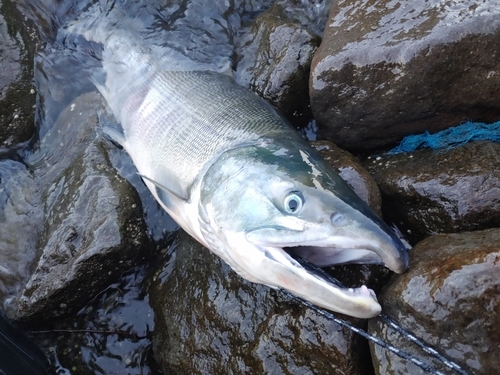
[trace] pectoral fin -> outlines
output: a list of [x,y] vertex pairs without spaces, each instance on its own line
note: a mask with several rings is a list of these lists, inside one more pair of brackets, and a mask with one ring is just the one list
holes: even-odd
[[113,123],[109,121],[104,121],[101,125],[102,130],[105,135],[115,143],[122,147],[124,147],[125,141],[125,137],[122,130],[121,126],[115,123]]
[[170,207],[170,202],[169,195],[172,195],[186,202],[190,199],[184,190],[177,184],[171,182],[168,187],[144,175],[139,174],[143,179],[152,183],[155,187],[156,192],[158,197],[165,206]]

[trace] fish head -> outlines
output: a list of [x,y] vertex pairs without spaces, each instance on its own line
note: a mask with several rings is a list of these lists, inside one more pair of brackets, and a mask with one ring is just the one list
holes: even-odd
[[199,207],[201,228],[208,246],[244,278],[276,288],[282,288],[319,306],[349,315],[365,318],[376,316],[382,310],[373,292],[364,286],[356,289],[341,289],[302,267],[290,254],[295,254],[320,267],[334,264],[357,263],[370,263],[383,264],[395,272],[402,273],[408,268],[408,251],[394,232],[359,198],[327,163],[311,149],[304,147],[297,152],[297,147],[268,147],[244,147],[225,152],[206,172],[201,185]]

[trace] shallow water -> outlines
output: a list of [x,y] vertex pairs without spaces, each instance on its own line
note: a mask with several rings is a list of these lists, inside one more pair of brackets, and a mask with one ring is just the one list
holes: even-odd
[[144,265],[134,268],[125,274],[116,283],[112,284],[83,309],[75,317],[65,319],[55,324],[48,329],[33,330],[29,334],[48,354],[57,374],[161,374],[152,357],[151,340],[151,335],[154,329],[154,314],[149,304],[149,298],[144,280],[148,270],[148,266]]

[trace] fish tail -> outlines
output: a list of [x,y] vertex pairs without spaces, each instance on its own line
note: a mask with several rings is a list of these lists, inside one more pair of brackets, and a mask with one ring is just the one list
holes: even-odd
[[[138,18],[130,15],[118,4],[108,2],[103,5],[99,3],[92,5],[78,17],[65,25],[59,32],[58,39],[67,41],[63,44],[68,45],[68,40],[77,40],[81,38],[85,39],[88,45],[93,43],[99,45],[99,58],[106,77],[103,81],[103,75],[98,70],[90,76],[92,82],[108,102],[116,93],[115,89],[134,82],[138,78],[130,72],[135,72],[137,76],[144,76],[153,66],[151,49],[145,44],[141,34],[146,28],[143,22]],[[79,46],[86,45],[80,40],[73,44]]]
[[118,38],[126,36],[128,39],[132,36],[135,40],[146,26],[137,18],[133,18],[126,14],[124,10],[113,2],[111,5],[107,4],[103,5],[99,3],[94,4],[78,17],[67,24],[62,30],[63,33],[78,34],[83,36],[88,40],[106,45],[110,43],[110,39]]

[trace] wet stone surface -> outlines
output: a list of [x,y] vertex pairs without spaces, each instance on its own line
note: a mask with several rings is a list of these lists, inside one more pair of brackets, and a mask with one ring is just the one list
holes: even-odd
[[27,321],[45,320],[77,311],[122,272],[144,256],[141,250],[147,241],[146,231],[139,199],[131,185],[111,168],[101,139],[96,136],[97,115],[88,117],[82,114],[97,113],[102,107],[102,102],[97,93],[81,96],[60,115],[59,119],[41,141],[39,149],[29,161],[34,173],[43,218],[35,226],[38,236],[31,245],[40,249],[32,261],[33,272],[21,293],[9,308],[10,315],[18,320]]
[[316,141],[311,143],[311,146],[317,150],[320,154],[348,184],[358,196],[362,199],[380,216],[382,216],[381,205],[382,204],[380,192],[378,186],[373,178],[362,165],[360,161],[354,156],[348,152],[337,147],[334,143],[327,141]]
[[426,130],[433,132],[470,120],[489,123],[500,119],[500,43],[500,0],[477,3],[473,1],[427,2],[378,0],[364,1],[334,1],[321,44],[312,61],[310,84],[311,105],[315,118],[320,124],[320,137],[334,141],[338,146],[348,149],[371,149],[393,144],[405,135],[420,133]]
[[[250,283],[244,280],[231,270],[228,266],[182,231],[179,238],[179,245],[175,253],[157,274],[150,290],[151,306],[155,312],[154,353],[165,374],[194,374],[219,373],[230,374],[253,373],[282,374],[314,373],[371,374],[370,355],[365,341],[351,331],[342,328],[335,323],[298,304],[282,294],[264,286]],[[365,323],[360,320],[348,319],[357,325]]]
[[279,109],[282,114],[295,123],[305,125],[311,117],[308,94],[308,82],[311,60],[319,44],[319,37],[308,29],[290,20],[281,5],[275,4],[256,18],[249,31],[240,42],[244,45],[238,48],[243,52],[239,58],[237,71],[235,77],[238,83],[248,87]]
[[0,155],[10,151],[21,143],[28,141],[33,135],[35,131],[33,106],[36,98],[32,79],[33,75],[33,62],[34,44],[36,40],[36,35],[31,27],[25,24],[21,26],[18,21],[19,15],[10,1],[2,0],[0,4],[0,125]]
[[[500,350],[500,280],[500,229],[489,230],[456,234],[436,235],[421,242],[410,251],[411,267],[407,273],[393,276],[387,287],[378,297],[386,313],[394,319],[402,326],[415,334],[447,357],[475,374],[495,374],[500,366],[500,358],[498,354]],[[372,353],[377,374],[423,374],[424,372],[407,362],[377,347],[372,347]],[[443,368],[439,363],[428,356],[423,357],[421,351],[416,350],[408,341],[373,319],[369,324],[370,332],[421,359],[436,366],[447,374],[455,372]]]
[[43,216],[39,209],[40,201],[37,191],[37,187],[32,175],[26,166],[22,162],[5,159],[0,162],[0,295],[0,301],[6,301],[12,299],[20,290],[26,281],[30,271],[30,266],[37,252],[34,245],[38,237],[38,225]]
[[90,303],[72,317],[64,320],[60,319],[44,327],[43,331],[37,330],[30,332],[31,337],[48,353],[53,366],[54,373],[60,374],[65,373],[75,375],[116,374],[143,375],[162,374],[153,358],[151,339],[151,333],[154,328],[153,313],[149,304],[149,299],[144,281],[148,266],[142,265],[125,272],[120,279],[111,284]]
[[392,156],[382,155],[368,159],[363,164],[374,178],[380,189],[382,196],[384,217],[400,227],[411,242],[415,243],[432,234],[465,231],[500,227],[500,144],[486,141],[472,143],[445,151],[424,150]]

